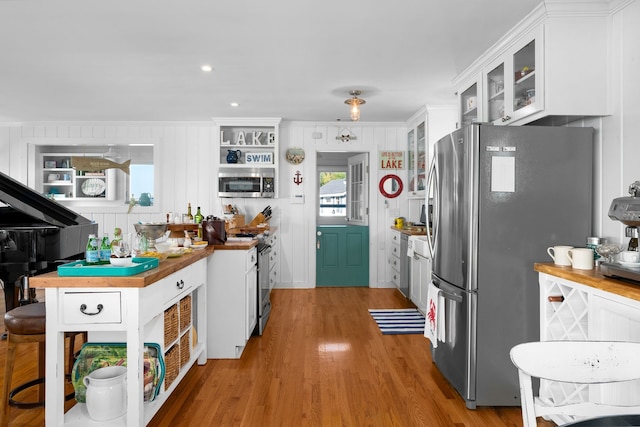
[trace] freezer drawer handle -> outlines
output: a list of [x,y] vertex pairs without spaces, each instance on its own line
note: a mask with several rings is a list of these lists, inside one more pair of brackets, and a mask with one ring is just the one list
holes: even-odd
[[452,300],[458,303],[462,303],[463,301],[462,297],[458,295],[446,292],[441,289],[440,288],[439,293],[446,299]]

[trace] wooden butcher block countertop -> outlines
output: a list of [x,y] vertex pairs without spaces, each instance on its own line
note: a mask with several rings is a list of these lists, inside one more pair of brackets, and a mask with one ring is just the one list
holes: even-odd
[[[215,250],[247,250],[252,248],[258,245],[258,240],[255,239],[250,241],[228,241],[223,245],[214,245]],[[278,227],[271,227],[267,229],[257,229],[263,232],[268,231],[272,235],[276,233]],[[235,233],[230,233],[228,237],[233,237]]]
[[610,278],[603,276],[598,268],[590,270],[584,270],[574,269],[570,267],[557,266],[552,263],[534,263],[534,270],[540,272],[545,273],[562,278],[588,286],[635,300],[640,301],[640,284],[635,284]]
[[100,277],[68,276],[60,277],[56,271],[36,276],[30,278],[29,283],[32,288],[82,288],[91,287],[120,288],[130,288],[145,287],[154,283],[194,263],[199,260],[207,257],[214,253],[214,246],[209,246],[204,249],[195,251],[176,258],[168,258],[160,262],[158,267],[132,276],[116,277]]
[[248,241],[234,241],[232,242],[228,241],[223,245],[212,245],[217,250],[247,250],[257,246],[258,242],[256,239]]
[[396,227],[392,226],[390,228],[395,231],[399,232],[403,234],[406,234],[410,236],[417,236],[426,235],[426,231],[413,230],[409,229],[400,229]]

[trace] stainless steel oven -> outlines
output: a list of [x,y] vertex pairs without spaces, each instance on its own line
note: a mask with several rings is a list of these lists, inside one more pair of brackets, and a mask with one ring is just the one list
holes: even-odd
[[269,255],[271,251],[271,245],[260,241],[257,248],[258,252],[258,259],[257,263],[258,269],[258,284],[257,288],[258,296],[257,300],[258,318],[256,331],[258,335],[262,335],[267,323],[271,309],[269,275],[270,270]]
[[273,198],[275,190],[275,181],[273,171],[240,171],[236,172],[221,172],[218,174],[219,186],[219,197],[238,198]]

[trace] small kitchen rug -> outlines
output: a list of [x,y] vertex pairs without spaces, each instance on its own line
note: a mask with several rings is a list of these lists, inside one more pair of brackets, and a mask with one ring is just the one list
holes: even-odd
[[407,308],[405,309],[369,309],[368,311],[376,322],[382,334],[424,334],[425,317],[421,312],[414,308]]

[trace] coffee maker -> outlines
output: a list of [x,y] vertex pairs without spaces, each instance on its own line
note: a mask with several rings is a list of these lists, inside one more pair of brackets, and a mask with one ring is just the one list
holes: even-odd
[[[632,251],[638,251],[638,240],[640,233],[640,181],[635,181],[629,187],[629,197],[625,197],[615,198],[612,202],[608,214],[611,219],[621,222],[626,225],[625,235],[630,238],[628,245],[627,250]],[[635,282],[640,282],[640,268],[636,267],[627,267],[623,266],[618,263],[602,263],[600,267],[602,274],[609,277],[619,278],[631,280]]]
[[638,251],[638,241],[640,226],[640,181],[636,181],[630,185],[628,191],[631,197],[622,197],[614,199],[609,210],[608,215],[611,219],[619,221],[626,225],[625,235],[630,238],[627,251]]

